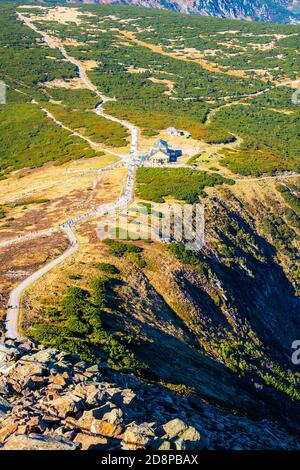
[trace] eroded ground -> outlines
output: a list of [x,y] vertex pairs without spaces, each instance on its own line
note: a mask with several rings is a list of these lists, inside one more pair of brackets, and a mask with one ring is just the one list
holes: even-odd
[[69,244],[63,233],[56,233],[46,237],[41,237],[37,240],[29,240],[25,242],[17,244],[13,247],[2,248],[0,251],[0,292],[0,317],[2,320],[6,310],[9,293],[15,286],[28,277],[46,263],[56,258],[65,251]]
[[122,190],[123,179],[127,172],[121,166],[111,170],[110,165],[118,164],[117,158],[110,156],[102,156],[92,159],[80,160],[61,166],[47,165],[40,169],[18,172],[0,183],[0,187],[2,206],[5,210],[7,216],[0,222],[0,240],[5,241],[23,233],[47,229],[58,225],[73,217],[84,214],[101,204],[113,202],[120,194]]

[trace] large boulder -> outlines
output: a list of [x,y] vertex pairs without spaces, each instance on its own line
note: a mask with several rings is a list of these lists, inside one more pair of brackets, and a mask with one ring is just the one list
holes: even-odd
[[55,438],[50,436],[34,434],[27,435],[14,435],[8,438],[4,445],[0,450],[65,450],[74,450],[79,449],[79,445],[70,441],[63,439]]
[[180,434],[181,439],[182,439],[185,441],[190,441],[195,442],[200,441],[201,437],[200,432],[196,429],[193,427],[189,426],[188,428],[181,433]]
[[175,448],[175,445],[173,444],[169,441],[158,438],[154,440],[151,446],[151,449],[154,450],[171,450]]
[[10,345],[7,340],[7,342],[4,344],[5,343],[0,343],[0,357],[4,359],[9,360],[9,358],[16,357],[19,355],[19,352],[16,346],[14,345]]
[[105,449],[107,445],[107,439],[104,437],[88,435],[83,433],[78,433],[73,441],[81,446],[81,450],[105,450]]
[[70,393],[57,398],[51,402],[51,407],[54,408],[57,413],[59,417],[63,418],[74,415],[80,410],[83,404],[82,399],[79,397],[71,393]]
[[108,437],[116,437],[121,434],[122,430],[122,427],[111,423],[107,421],[103,420],[94,420],[91,426],[91,432],[94,434],[103,436]]
[[163,428],[166,434],[164,437],[170,440],[175,443],[177,450],[197,450],[203,448],[205,445],[205,441],[202,437],[200,433],[195,427],[189,426],[183,421],[177,418],[164,424]]
[[28,430],[28,432],[33,433],[40,433],[44,432],[46,428],[46,424],[45,422],[40,415],[36,415],[34,416],[33,416],[27,421],[26,426]]
[[105,391],[101,390],[99,384],[85,384],[81,383],[75,386],[74,393],[80,397],[85,400],[86,405],[89,407],[95,407],[102,403],[104,399],[105,395]]
[[32,389],[40,386],[44,384],[47,376],[49,375],[49,371],[42,365],[38,363],[33,362],[29,363],[25,363],[21,362],[18,363],[10,369],[7,375],[8,380],[14,389],[18,393],[22,393],[24,389]]
[[188,429],[188,425],[180,419],[177,418],[170,421],[163,425],[163,428],[168,438],[172,439],[173,438],[180,435],[182,433]]
[[7,438],[17,431],[18,427],[18,425],[16,421],[12,420],[6,420],[5,424],[0,430],[0,444],[4,443]]
[[52,348],[53,349],[49,348],[47,349],[43,349],[33,354],[29,354],[25,356],[22,357],[22,360],[28,362],[32,362],[46,364],[49,362],[53,361],[57,362],[55,358],[58,352],[57,350]]
[[146,447],[155,436],[152,426],[147,423],[145,423],[138,425],[136,423],[132,423],[125,431],[122,443],[122,448],[125,450],[136,450],[141,449]]
[[97,435],[101,435],[107,437],[114,437],[118,435],[123,431],[121,425],[123,421],[123,414],[122,410],[111,403],[107,403],[107,404],[89,411],[85,411],[77,423],[77,426],[84,430],[92,433]]

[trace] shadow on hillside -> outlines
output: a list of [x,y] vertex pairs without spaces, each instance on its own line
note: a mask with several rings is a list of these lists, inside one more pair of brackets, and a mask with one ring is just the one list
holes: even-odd
[[143,338],[139,334],[139,341],[134,347],[134,351],[139,358],[148,365],[158,378],[168,383],[177,384],[184,384],[193,389],[204,399],[230,410],[234,409],[251,417],[258,420],[267,418],[276,419],[289,428],[300,432],[299,420],[300,416],[300,405],[294,403],[284,394],[275,390],[271,387],[265,386],[263,392],[259,392],[254,388],[253,383],[246,379],[238,377],[225,366],[207,357],[203,351],[194,348],[154,327],[148,325],[135,318],[129,317],[115,312],[111,314],[105,314],[103,321],[106,328],[113,326],[114,331],[118,330],[129,334],[140,330],[144,332]]
[[[300,336],[300,299],[296,297],[294,288],[281,266],[275,261],[276,249],[263,238],[255,233],[247,223],[236,213],[229,213],[228,216],[236,220],[240,226],[254,237],[255,242],[265,257],[265,262],[260,261],[251,254],[240,251],[242,255],[246,257],[248,266],[253,273],[253,277],[240,266],[227,267],[215,258],[211,258],[210,263],[225,290],[234,301],[234,305],[237,310],[239,318],[247,320],[258,337],[269,350],[269,354],[290,368],[294,368],[290,358],[292,353],[291,346],[292,342]],[[219,234],[225,244],[232,244],[225,234]]]

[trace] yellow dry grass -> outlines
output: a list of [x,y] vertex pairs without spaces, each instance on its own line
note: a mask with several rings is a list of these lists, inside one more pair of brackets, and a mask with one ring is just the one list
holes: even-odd
[[[75,254],[66,259],[63,263],[57,266],[32,285],[26,292],[23,298],[22,307],[22,328],[26,331],[29,325],[36,321],[46,321],[45,313],[47,309],[55,307],[59,302],[69,287],[75,285],[85,289],[89,289],[91,279],[95,278],[100,275],[100,271],[95,267],[95,264],[104,261],[116,264],[116,258],[111,258],[108,254],[107,248],[94,236],[92,244],[88,235],[91,231],[95,236],[98,221],[88,222],[82,223],[80,227],[76,229],[76,235],[79,242],[79,247]],[[82,278],[75,281],[69,278],[74,274]]]
[[153,82],[154,83],[162,84],[162,85],[166,86],[166,89],[164,93],[165,94],[169,96],[172,95],[172,94],[174,90],[174,82],[170,80],[166,79],[157,79],[153,77],[149,77],[149,80]]
[[84,46],[84,43],[80,42],[73,38],[68,38],[64,40],[63,43],[64,46],[72,46],[76,47],[80,46]]
[[129,66],[131,67],[127,67],[127,72],[134,74],[143,73],[147,72],[149,70],[146,68],[137,67]]
[[75,78],[67,80],[55,79],[51,81],[45,82],[43,82],[43,86],[47,87],[48,88],[57,88],[76,89],[80,89],[87,88],[86,84],[79,78]]
[[85,71],[89,71],[95,68],[97,68],[98,64],[100,64],[100,62],[95,60],[82,60],[81,63],[85,70]]
[[[119,196],[126,170],[122,168],[101,172],[96,171],[117,161],[116,157],[109,155],[71,162],[58,167],[51,164],[46,164],[41,168],[33,170],[23,170],[14,173],[0,183],[0,199],[6,206],[7,217],[0,224],[0,240],[13,238],[18,234],[30,231],[49,228],[65,221],[75,216],[83,214],[93,209],[102,203],[111,202]],[[36,203],[23,206],[21,201],[36,201],[45,200],[44,204]]]
[[14,245],[13,251],[11,248],[0,249],[0,318],[4,314],[8,299],[8,295],[11,289],[46,263],[60,255],[68,246],[67,238],[61,233],[57,233],[50,237],[42,237],[37,240],[31,240]]
[[[68,7],[58,6],[54,7],[34,6],[34,9],[40,9],[41,15],[30,14],[30,16],[32,21],[44,21],[48,22],[55,21],[61,24],[67,25],[69,23],[74,23],[78,25],[82,24],[83,18],[86,17],[96,16],[89,12],[85,12],[73,7],[72,8]],[[32,8],[32,6],[22,5],[19,8],[25,9]]]
[[164,50],[162,46],[153,44],[140,40],[136,37],[134,32],[128,31],[119,31],[120,35],[124,37],[128,40],[143,47],[145,47],[153,51],[162,55],[174,58],[186,62],[193,62],[199,64],[203,68],[211,72],[241,77],[246,76],[245,72],[241,70],[226,70],[217,66],[217,64],[212,63],[200,57],[199,51],[186,49],[181,51],[176,52],[169,52]]

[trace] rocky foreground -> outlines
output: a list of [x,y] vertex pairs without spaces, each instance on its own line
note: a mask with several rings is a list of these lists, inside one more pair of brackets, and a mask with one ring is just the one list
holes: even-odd
[[198,396],[191,395],[187,398],[179,397],[164,387],[145,384],[134,377],[114,372],[107,368],[106,363],[94,365],[81,361],[79,357],[43,347],[26,340],[19,342],[8,340],[0,345],[0,450],[116,450],[157,449],[164,450],[235,449],[300,449],[300,438],[291,435],[275,423],[265,420],[255,422],[245,417],[237,416],[203,402]]

